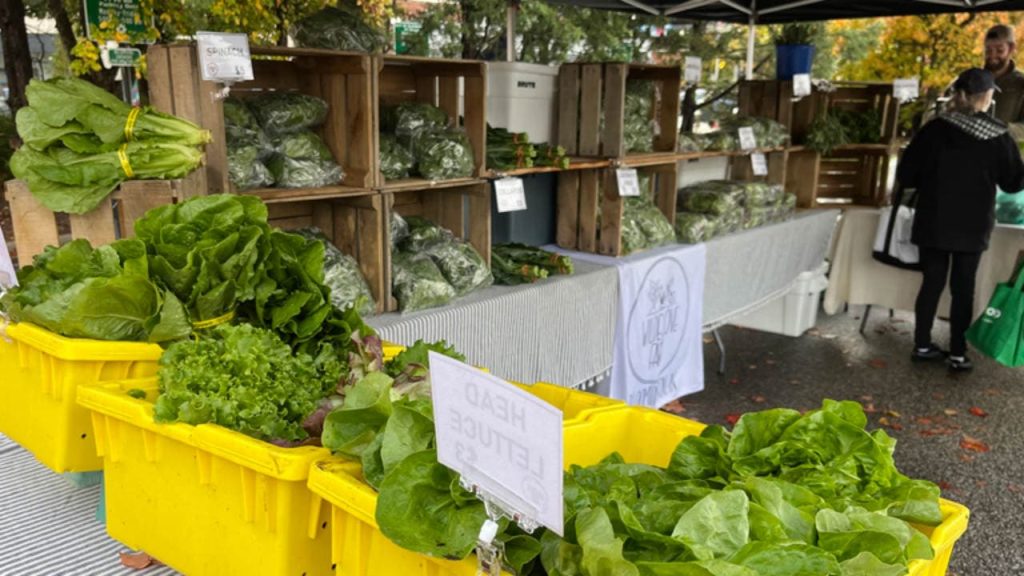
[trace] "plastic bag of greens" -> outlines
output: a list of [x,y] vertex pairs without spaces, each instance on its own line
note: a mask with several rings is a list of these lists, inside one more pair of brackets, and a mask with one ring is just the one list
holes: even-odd
[[782,124],[773,120],[764,118],[739,116],[726,118],[721,123],[721,131],[729,133],[735,137],[737,146],[730,149],[738,149],[739,141],[738,133],[740,128],[748,127],[753,130],[758,147],[765,148],[777,147],[785,145],[789,139],[788,129]]
[[707,241],[714,237],[718,221],[711,216],[704,214],[685,212],[681,212],[676,214],[676,227],[675,225],[677,239],[680,243],[689,244],[695,244]]
[[722,131],[711,133],[708,137],[708,143],[704,150],[719,151],[734,151],[739,149],[738,137],[730,132]]
[[406,237],[399,247],[403,250],[413,252],[420,252],[425,250],[430,246],[437,243],[445,243],[450,241],[454,238],[451,232],[424,218],[416,216],[410,216],[405,219],[408,228],[408,232]]
[[795,212],[797,205],[797,197],[795,194],[787,193],[781,197],[779,205],[785,207],[788,213]]
[[390,238],[392,250],[397,250],[399,245],[409,236],[409,226],[405,219],[396,213],[392,213],[391,216],[389,225],[390,231]]
[[622,239],[622,250],[624,254],[628,254],[646,249],[648,247],[646,238],[637,220],[629,214],[624,214],[622,221],[621,233]]
[[293,35],[300,46],[343,51],[368,52],[380,52],[388,43],[387,33],[365,21],[362,10],[346,5],[335,7],[327,7],[299,21],[293,29]]
[[774,186],[766,182],[754,181],[742,183],[745,199],[745,206],[751,207],[760,207],[773,205],[777,204],[782,191],[781,187]]
[[654,247],[669,244],[675,242],[675,232],[669,220],[653,202],[647,196],[637,198],[628,198],[626,202],[627,210],[630,204],[634,205],[635,216],[646,239],[648,247]]
[[448,124],[448,117],[444,110],[426,103],[410,102],[387,108],[383,111],[381,118],[381,130],[394,134],[403,144],[415,148],[416,139],[422,132],[433,132],[445,128]]
[[745,218],[743,224],[743,229],[749,229],[759,227],[764,225],[770,223],[774,214],[774,209],[771,207],[751,207],[746,209],[745,214]]
[[278,187],[287,188],[313,188],[336,185],[342,182],[344,175],[340,167],[332,161],[289,158],[280,154],[276,154],[267,161],[267,165]]
[[419,135],[414,146],[418,172],[423,177],[432,180],[466,178],[472,176],[475,168],[475,163],[473,149],[465,134],[456,130],[445,130],[433,132],[426,132]]
[[275,152],[290,158],[306,160],[319,160],[325,162],[333,162],[334,158],[330,150],[317,134],[308,130],[281,135],[272,139]]
[[229,145],[227,156],[229,181],[240,190],[273,186],[274,178],[270,171],[260,159],[260,150],[258,146],[249,144],[243,145]]
[[414,157],[411,151],[399,142],[395,136],[388,134],[380,134],[380,160],[381,172],[386,180],[395,180],[409,177],[411,171],[415,163]]
[[284,134],[303,131],[321,125],[325,121],[328,110],[328,104],[322,99],[294,92],[274,92],[257,96],[249,101],[250,107],[258,119],[262,128],[270,134]]
[[697,189],[693,190],[685,189],[680,191],[682,202],[681,207],[687,211],[721,216],[740,209],[740,204],[732,195],[711,190]]
[[724,215],[717,216],[716,236],[734,233],[744,229],[744,225],[746,218],[745,212],[742,208],[738,208]]
[[695,153],[705,151],[709,145],[709,139],[703,135],[691,133],[679,133],[677,149],[680,152],[685,152]]
[[654,97],[654,88],[652,82],[640,81],[629,81],[626,87],[624,124],[624,143],[627,152],[649,152],[653,150],[654,134],[654,125],[652,119],[652,109]]
[[444,305],[451,301],[456,295],[455,289],[448,283],[432,259],[425,254],[418,254],[400,251],[392,255],[393,294],[399,301],[400,310],[408,312]]
[[341,311],[351,307],[358,302],[362,305],[357,311],[364,316],[372,315],[375,311],[376,306],[368,285],[355,259],[339,250],[335,245],[328,240],[318,228],[313,227],[292,231],[308,239],[320,241],[324,246],[324,282],[331,290],[330,299],[333,306]]
[[260,157],[266,157],[271,150],[271,146],[267,137],[256,117],[244,101],[234,98],[228,98],[223,103],[226,139],[229,147],[233,145],[254,145],[259,147]]
[[428,246],[425,251],[434,261],[446,279],[456,291],[457,295],[461,296],[480,288],[493,284],[493,277],[485,262],[478,252],[467,242],[453,238],[446,241],[436,242]]
[[997,220],[1000,224],[1020,225],[1024,224],[1024,193],[1010,194],[999,191],[997,195],[995,211]]

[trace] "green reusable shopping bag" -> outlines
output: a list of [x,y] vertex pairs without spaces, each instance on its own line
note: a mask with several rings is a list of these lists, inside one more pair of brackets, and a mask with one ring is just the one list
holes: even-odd
[[1024,290],[1024,265],[1016,273],[1016,280],[998,285],[985,311],[972,325],[966,334],[967,340],[978,350],[1006,366],[1013,367],[1024,366]]

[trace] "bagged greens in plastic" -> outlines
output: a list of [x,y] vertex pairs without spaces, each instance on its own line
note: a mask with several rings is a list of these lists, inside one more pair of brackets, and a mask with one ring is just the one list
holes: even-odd
[[780,199],[780,206],[787,208],[790,213],[795,211],[797,204],[798,200],[796,194],[786,193]]
[[743,229],[749,229],[759,227],[774,221],[774,207],[751,207],[746,209]]
[[331,151],[317,134],[308,130],[281,135],[272,139],[275,152],[294,159],[329,161],[334,161]]
[[685,212],[679,212],[676,216],[676,223],[675,227],[677,240],[681,243],[690,244],[695,244],[708,241],[715,236],[718,222],[714,217],[704,214]]
[[448,304],[456,295],[455,289],[446,280],[429,255],[400,251],[392,255],[393,294],[397,298],[402,311],[414,311]]
[[448,114],[439,108],[426,103],[408,102],[384,109],[381,118],[381,130],[394,134],[400,142],[415,149],[417,140],[421,133],[439,131],[448,125]]
[[677,151],[682,152],[702,152],[706,150],[710,144],[709,138],[704,135],[692,133],[680,133],[678,137]]
[[380,134],[380,169],[386,180],[395,180],[409,177],[415,162],[412,152],[398,141],[396,137],[390,134]]
[[380,52],[388,43],[388,38],[385,32],[367,22],[361,10],[352,6],[342,5],[337,7],[327,7],[299,21],[293,29],[293,35],[300,46],[343,51],[368,52]]
[[717,217],[716,236],[734,233],[744,229],[744,225],[746,220],[746,214],[743,208],[738,208],[734,211]]
[[653,151],[654,135],[654,125],[652,121],[652,109],[654,97],[654,87],[651,82],[641,81],[629,81],[626,87],[624,125],[623,133],[626,152],[649,152]]
[[390,231],[390,239],[392,250],[397,250],[399,245],[409,236],[409,226],[405,219],[396,213],[392,213],[391,216],[389,225]]
[[708,189],[685,189],[680,191],[681,207],[687,211],[721,216],[741,209],[741,205],[732,195]]
[[410,216],[405,219],[408,229],[407,235],[400,246],[403,251],[420,252],[425,250],[430,246],[437,243],[448,242],[454,237],[451,232],[424,218],[416,216]]
[[752,207],[768,206],[778,204],[782,198],[784,194],[783,188],[779,185],[775,185],[759,181],[742,182],[745,198],[745,206]]
[[997,220],[1000,224],[1020,225],[1024,224],[1024,193],[1010,194],[1000,191],[997,194],[995,211]]
[[724,131],[721,131],[708,134],[708,141],[705,150],[718,151],[734,151],[739,149],[739,145],[738,136],[732,133]]
[[355,259],[339,250],[335,245],[328,240],[318,228],[313,227],[292,231],[308,239],[320,241],[324,246],[324,284],[330,288],[330,299],[333,306],[341,311],[351,307],[359,302],[360,306],[357,311],[362,317],[374,314],[376,306],[368,285]]
[[477,251],[467,242],[452,238],[445,241],[435,242],[426,248],[425,253],[430,256],[459,296],[464,295],[479,288],[490,286],[493,282],[493,277],[486,263]]
[[226,98],[223,104],[226,138],[228,146],[254,145],[259,147],[260,157],[264,157],[270,152],[270,143],[258,120],[249,107],[244,101],[234,98]]
[[227,155],[229,180],[240,190],[267,187],[274,185],[274,177],[266,166],[260,159],[260,150],[258,146],[249,144],[243,145],[229,145]]
[[767,118],[734,116],[721,120],[720,130],[734,135],[736,139],[736,149],[739,149],[739,129],[745,127],[752,127],[758,148],[768,148],[784,146],[789,141],[789,134],[786,126],[776,121]]
[[629,253],[675,242],[675,231],[665,216],[650,199],[644,196],[625,198],[622,223],[622,243],[624,252]]
[[258,119],[262,128],[270,134],[284,134],[303,131],[321,125],[325,121],[328,110],[328,105],[323,99],[294,92],[274,92],[260,95],[249,100],[250,108]]
[[472,176],[475,168],[474,153],[471,145],[465,134],[456,130],[442,130],[444,131],[424,132],[418,136],[414,146],[418,172],[423,177],[432,180],[466,178]]
[[342,181],[344,175],[340,167],[332,161],[313,160],[289,158],[280,154],[276,154],[267,161],[267,165],[278,187],[287,188],[312,188],[336,185]]

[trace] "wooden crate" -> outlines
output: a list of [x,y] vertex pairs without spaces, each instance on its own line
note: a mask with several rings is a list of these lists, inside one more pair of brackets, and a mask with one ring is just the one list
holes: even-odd
[[[344,185],[305,190],[305,195],[359,195],[372,186],[375,171],[373,77],[372,61],[370,55],[336,52],[327,50],[253,46],[251,52],[253,57],[254,81],[234,84],[230,95],[242,98],[270,90],[299,92],[324,99],[329,105],[327,120],[320,129],[320,135],[345,173]],[[213,140],[206,147],[206,186],[211,194],[233,190],[228,180],[227,157],[222,100],[215,98],[221,85],[202,80],[195,44],[152,45],[147,52],[150,100],[155,108],[192,121],[212,132]],[[269,201],[296,194],[293,190],[271,188],[246,191]]]
[[[28,264],[48,246],[58,246],[68,240],[85,239],[95,246],[106,244],[118,239],[134,235],[134,222],[149,209],[187,199],[197,193],[194,179],[168,181],[126,181],[93,210],[82,215],[56,213],[43,206],[30,192],[27,184],[19,179],[5,182],[5,197],[10,207],[16,256],[18,263],[23,266]],[[60,219],[68,219],[70,226],[70,238],[60,238]]]
[[379,170],[379,138],[380,114],[383,108],[405,102],[421,102],[436,106],[447,112],[452,126],[464,130],[473,149],[475,166],[472,179],[486,176],[486,63],[481,61],[438,59],[377,54],[374,59],[375,125],[373,131],[374,143],[373,150],[375,161],[374,186],[385,191],[414,190],[430,186],[461,186],[471,183],[471,179],[434,182],[416,178],[387,182]]
[[848,204],[867,206],[879,206],[884,203],[888,193],[888,177],[895,149],[882,145],[846,146],[829,156],[823,156],[814,151],[804,150],[792,152],[787,172],[786,190],[797,195],[799,208],[811,208],[825,205]]
[[641,155],[627,153],[624,138],[624,126],[626,85],[629,80],[645,80],[654,82],[655,90],[652,118],[658,128],[654,143],[654,155],[675,155],[678,138],[678,120],[680,111],[681,69],[677,66],[662,66],[637,64],[607,63],[603,64],[562,64],[559,75],[559,97],[558,144],[565,147],[569,156],[619,158]]
[[[621,228],[624,214],[624,199],[619,195],[616,170],[612,168],[599,170],[585,170],[560,173],[558,177],[557,220],[557,244],[563,248],[613,256],[623,256]],[[677,163],[672,162],[635,167],[641,177],[649,176],[655,203],[671,223],[675,223],[677,190]]]
[[425,218],[450,231],[457,237],[469,242],[490,266],[491,259],[491,187],[488,182],[479,181],[473,183],[449,187],[385,192],[382,194],[385,210],[385,268],[387,272],[388,303],[386,309],[390,311],[398,310],[398,302],[391,292],[391,258],[390,225],[391,214],[396,213],[404,217],[417,216]]
[[385,260],[385,248],[388,244],[389,230],[385,216],[384,200],[381,195],[370,193],[362,196],[325,199],[280,200],[268,202],[268,213],[270,225],[286,230],[315,226],[321,230],[328,239],[344,253],[355,258],[375,300],[378,313],[385,310],[390,295]]
[[769,173],[765,176],[754,176],[751,155],[743,154],[733,156],[730,161],[730,175],[733,180],[762,180],[772,184],[786,185],[786,178],[790,154],[789,148],[762,152],[766,157]]

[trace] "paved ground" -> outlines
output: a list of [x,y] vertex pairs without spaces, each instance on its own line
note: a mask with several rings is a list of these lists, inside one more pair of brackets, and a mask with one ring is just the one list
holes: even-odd
[[[1024,369],[1010,370],[975,354],[976,371],[968,375],[950,376],[943,365],[913,365],[909,360],[913,316],[899,313],[891,320],[885,312],[875,311],[864,336],[858,335],[859,315],[819,316],[819,327],[798,339],[729,327],[722,331],[729,355],[726,375],[717,376],[718,352],[713,344],[706,344],[706,391],[683,399],[684,416],[709,423],[725,423],[730,414],[773,407],[814,408],[825,398],[859,400],[866,406],[875,426],[885,426],[898,441],[895,460],[905,474],[932,480],[943,487],[945,497],[966,504],[972,512],[969,530],[955,548],[949,574],[959,576],[1007,576],[1024,574],[1024,427],[1020,424],[1024,410]],[[937,322],[936,342],[946,345],[946,323]]]

